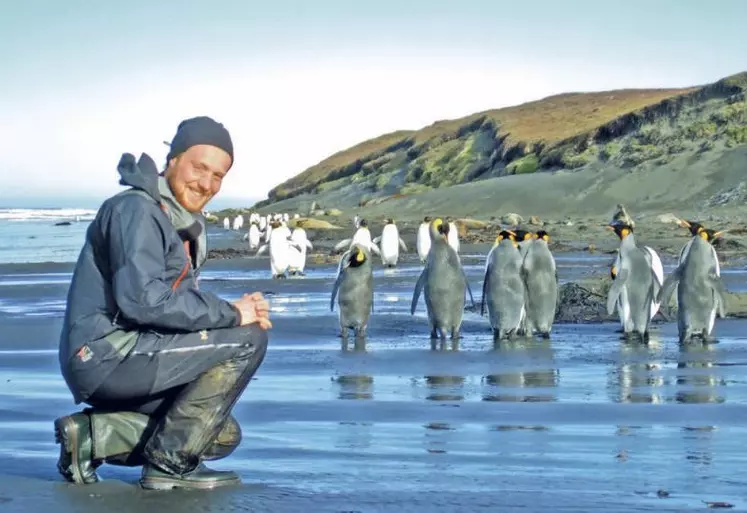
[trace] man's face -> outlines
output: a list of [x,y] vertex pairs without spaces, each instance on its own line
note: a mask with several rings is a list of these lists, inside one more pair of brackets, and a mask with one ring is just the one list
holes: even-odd
[[231,158],[229,154],[220,148],[209,145],[196,145],[170,160],[165,176],[176,199],[184,208],[193,213],[201,212],[204,207],[220,189],[224,178],[231,166]]

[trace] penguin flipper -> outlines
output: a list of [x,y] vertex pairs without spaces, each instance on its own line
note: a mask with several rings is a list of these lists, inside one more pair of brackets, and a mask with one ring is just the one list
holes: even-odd
[[306,245],[307,249],[312,250],[313,250],[313,246],[311,242],[307,240],[306,243]]
[[618,272],[616,279],[610,288],[607,297],[607,311],[608,315],[612,315],[615,310],[618,298],[622,291],[622,288],[625,284],[629,275],[629,271],[626,268]]
[[677,267],[665,280],[656,298],[656,302],[660,304],[660,309],[668,309],[670,298],[673,293],[675,288],[680,280],[682,271],[681,267]]
[[419,298],[424,285],[427,269],[424,269],[421,273],[415,285],[411,305],[411,315],[414,315]]
[[379,244],[381,240],[381,236],[377,236],[371,241],[375,244]]
[[380,256],[381,254],[380,250],[377,245],[377,244],[372,241],[372,243],[370,247],[371,251]]
[[264,253],[268,248],[269,247],[268,244],[262,244],[264,245],[260,246],[256,253],[256,256],[258,256]]
[[717,313],[720,318],[724,318],[726,315],[726,306],[727,302],[726,291],[723,282],[718,274],[717,275],[715,269],[712,269],[708,276],[709,283],[711,286],[716,296],[717,304]]
[[481,304],[480,313],[481,317],[484,316],[485,306],[485,300],[486,292],[488,288],[488,284],[490,271],[490,267],[487,267],[485,273],[483,283],[482,291]]
[[339,251],[346,247],[347,246],[349,246],[352,241],[352,238],[348,238],[341,241],[336,245],[334,247],[334,251]]
[[401,248],[403,252],[408,252],[407,247],[403,240],[400,237],[399,242],[400,248]]
[[334,311],[334,302],[336,298],[338,291],[344,276],[342,269],[341,269],[334,283],[331,295],[330,304],[330,311]]

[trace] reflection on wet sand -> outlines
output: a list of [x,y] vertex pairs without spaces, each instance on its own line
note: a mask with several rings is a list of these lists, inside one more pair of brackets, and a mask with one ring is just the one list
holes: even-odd
[[608,372],[608,390],[611,401],[625,403],[651,403],[656,404],[664,402],[662,395],[662,388],[667,384],[662,372],[662,348],[660,340],[652,335],[648,344],[621,342],[617,365]]
[[681,345],[677,366],[677,391],[674,400],[679,403],[725,403],[725,398],[721,393],[720,387],[726,385],[725,380],[717,375],[719,368],[714,366],[714,362],[717,358],[715,346],[708,344],[695,344]]
[[500,371],[493,372],[483,377],[483,393],[482,397],[484,401],[519,402],[552,402],[557,401],[558,373],[550,340],[541,340],[528,339],[513,341],[502,341],[497,343],[494,349],[498,356],[498,361],[495,365],[500,366]]
[[461,376],[424,376],[428,390],[427,400],[440,401],[460,401],[464,400],[463,386],[464,388],[465,377]]
[[373,399],[373,384],[374,380],[372,376],[366,375],[342,375],[332,378],[333,382],[339,385],[338,399],[362,399],[369,400]]

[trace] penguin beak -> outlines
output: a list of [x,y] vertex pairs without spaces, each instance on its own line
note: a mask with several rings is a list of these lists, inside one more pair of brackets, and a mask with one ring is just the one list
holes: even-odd
[[683,219],[678,219],[678,224],[680,227],[687,228],[687,229],[691,228],[691,224],[687,221]]
[[610,272],[612,279],[615,279],[617,273],[616,266],[613,264],[611,268]]

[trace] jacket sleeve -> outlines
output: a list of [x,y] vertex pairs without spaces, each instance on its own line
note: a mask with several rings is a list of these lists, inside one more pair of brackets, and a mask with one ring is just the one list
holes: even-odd
[[171,285],[164,280],[166,264],[164,247],[165,235],[161,227],[144,201],[136,199],[132,203],[125,201],[112,213],[108,233],[108,252],[111,269],[114,298],[122,316],[135,324],[165,329],[192,331],[239,326],[241,316],[235,306],[212,293],[191,288],[172,290]]

